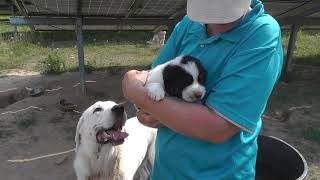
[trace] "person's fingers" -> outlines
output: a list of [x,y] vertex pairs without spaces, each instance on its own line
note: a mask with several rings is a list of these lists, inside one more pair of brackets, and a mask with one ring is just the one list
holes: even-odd
[[139,108],[139,112],[138,113],[144,114],[148,114],[147,111],[146,111],[143,109]]
[[130,78],[130,77],[135,75],[139,73],[139,71],[135,70],[129,70],[131,71],[127,71],[124,76],[124,80],[126,78]]
[[146,75],[148,74],[148,71],[142,70],[144,71],[140,71],[141,74]]
[[137,74],[141,72],[137,70],[132,69],[134,70],[130,70],[126,73],[128,73],[128,75],[133,74]]
[[143,76],[145,75],[136,74],[140,72],[136,70],[129,70],[124,76],[122,80],[122,92],[124,96],[125,97],[130,100],[133,101],[137,98],[141,97],[138,92],[142,92],[141,89],[144,88],[145,80],[146,82],[146,77]]
[[138,79],[144,84],[145,84],[148,74],[148,72],[146,71],[139,71],[137,76],[137,80]]
[[139,111],[137,114],[137,117],[140,122],[141,123],[148,126],[150,123],[150,118],[148,118],[148,116],[143,111]]
[[159,121],[155,121],[157,122],[153,122],[155,123],[151,126],[154,128],[160,128],[165,126]]
[[137,115],[137,117],[140,123],[146,126],[154,128],[158,128],[159,127],[163,125],[159,122],[159,121],[155,119],[150,115],[146,113],[142,112],[139,111]]

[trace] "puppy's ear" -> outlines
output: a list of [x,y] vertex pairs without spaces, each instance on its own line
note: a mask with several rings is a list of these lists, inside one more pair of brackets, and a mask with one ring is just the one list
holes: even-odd
[[182,98],[182,90],[189,85],[191,85],[193,81],[193,77],[179,65],[169,65],[165,67],[162,73],[163,73],[163,79],[165,92],[170,96],[179,97],[177,98]]
[[79,131],[84,121],[84,117],[81,116],[79,120],[77,125],[75,137],[75,141],[76,145],[75,152],[78,152],[78,149],[80,145],[81,141],[81,136]]
[[202,84],[205,84],[205,82],[207,78],[207,72],[203,67],[199,69],[199,71],[198,82]]

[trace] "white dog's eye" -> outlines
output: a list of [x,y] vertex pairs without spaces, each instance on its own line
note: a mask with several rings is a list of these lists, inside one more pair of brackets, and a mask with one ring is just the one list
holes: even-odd
[[95,108],[95,110],[93,112],[93,113],[100,112],[103,110],[101,107],[99,107]]

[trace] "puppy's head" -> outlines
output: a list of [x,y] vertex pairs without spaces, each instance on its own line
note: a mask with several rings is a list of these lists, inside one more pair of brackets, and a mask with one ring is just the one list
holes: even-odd
[[83,140],[89,141],[100,144],[105,144],[109,143],[113,145],[121,144],[128,135],[127,133],[122,131],[122,128],[127,118],[124,109],[123,105],[110,101],[103,102],[99,101],[94,104],[87,109],[82,115],[78,123],[75,142],[76,141],[77,147],[81,142]]
[[191,56],[182,56],[176,58],[164,68],[163,73],[163,78],[164,82],[165,90],[168,95],[177,97],[189,102],[193,102],[201,100],[205,95],[206,91],[204,85],[206,78],[207,74],[204,68],[198,59]]

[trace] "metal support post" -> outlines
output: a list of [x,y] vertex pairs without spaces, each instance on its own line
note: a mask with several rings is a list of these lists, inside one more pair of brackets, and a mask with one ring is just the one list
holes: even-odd
[[84,20],[80,17],[77,17],[76,20],[76,27],[77,43],[78,54],[79,64],[80,82],[81,91],[84,96],[85,93],[85,77],[84,60],[84,52],[83,39],[82,24],[82,20]]
[[292,71],[293,68],[292,67],[293,52],[294,52],[296,41],[298,32],[300,28],[300,25],[298,24],[294,24],[291,26],[291,30],[290,37],[287,50],[287,54],[285,62],[284,71],[284,75],[285,79],[288,79],[288,77]]
[[[17,25],[14,25],[14,37],[16,40],[18,36]],[[15,17],[15,11],[14,6],[11,6],[11,11],[12,17]]]

